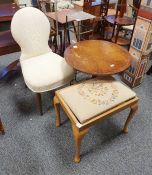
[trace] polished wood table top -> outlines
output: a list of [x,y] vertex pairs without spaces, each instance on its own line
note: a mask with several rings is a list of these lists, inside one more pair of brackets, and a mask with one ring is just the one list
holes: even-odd
[[[62,24],[66,24],[66,16],[70,14],[70,13],[74,13],[78,11],[77,10],[71,9],[64,9],[62,10],[57,12],[57,21]],[[46,12],[46,16],[56,21],[56,13],[54,12]],[[68,18],[68,22],[70,22],[74,20],[72,18]]]
[[9,21],[11,21],[13,16],[14,15],[16,11],[20,9],[19,6],[18,6],[14,3],[10,3],[8,4],[1,4],[0,7],[0,22]]
[[110,23],[112,24],[116,24],[114,23],[121,25],[133,25],[135,23],[135,19],[130,17],[125,16],[123,17],[117,17],[116,19],[115,15],[107,15],[109,16],[105,16],[104,19]]
[[110,75],[122,72],[123,71],[129,67],[131,63],[132,57],[128,51],[120,46],[116,44],[110,42],[99,40],[84,40],[86,41],[81,41],[73,45],[70,45],[65,51],[64,56],[66,60],[69,65],[77,70],[94,75]]

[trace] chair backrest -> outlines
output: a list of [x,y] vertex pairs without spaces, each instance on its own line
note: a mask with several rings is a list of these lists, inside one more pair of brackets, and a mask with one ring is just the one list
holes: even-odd
[[44,13],[37,9],[32,7],[26,7],[22,9],[21,9],[15,13],[11,23],[11,31],[14,38],[21,48],[21,59],[26,59],[32,57],[41,55],[51,51],[51,50],[48,45],[49,36],[50,32],[50,24],[47,18],[44,14]]
[[116,12],[116,16],[123,17],[124,16],[133,17],[133,12],[134,8],[133,4],[133,0],[118,0],[118,2]]

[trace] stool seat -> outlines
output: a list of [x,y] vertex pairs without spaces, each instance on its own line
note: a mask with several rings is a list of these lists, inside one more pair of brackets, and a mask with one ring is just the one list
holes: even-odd
[[76,116],[80,123],[84,123],[94,117],[128,100],[129,100],[137,95],[130,89],[112,77],[109,77],[104,79],[102,78],[98,78],[92,79],[76,85],[68,87],[58,91],[59,95],[60,94],[64,101],[69,107],[74,114]]

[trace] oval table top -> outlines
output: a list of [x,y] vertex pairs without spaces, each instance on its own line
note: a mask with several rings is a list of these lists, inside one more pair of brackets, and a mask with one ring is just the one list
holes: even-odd
[[86,41],[81,41],[72,45],[65,49],[64,56],[68,64],[75,69],[85,73],[96,75],[110,75],[122,72],[130,66],[132,58],[131,54],[125,49],[118,45],[113,43],[101,40],[84,40]]

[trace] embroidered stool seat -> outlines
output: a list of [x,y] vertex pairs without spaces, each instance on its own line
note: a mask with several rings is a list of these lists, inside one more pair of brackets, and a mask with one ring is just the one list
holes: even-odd
[[98,77],[81,83],[79,84],[73,85],[57,91],[54,98],[54,103],[57,117],[56,124],[58,127],[60,124],[60,118],[58,104],[62,104],[61,105],[68,116],[72,123],[73,132],[76,145],[75,163],[80,161],[80,143],[83,136],[88,132],[88,128],[99,120],[109,116],[110,115],[126,108],[129,107],[132,109],[125,124],[123,131],[127,133],[127,127],[129,122],[133,116],[137,109],[137,105],[138,99],[133,91],[112,77],[108,77],[102,78]]

